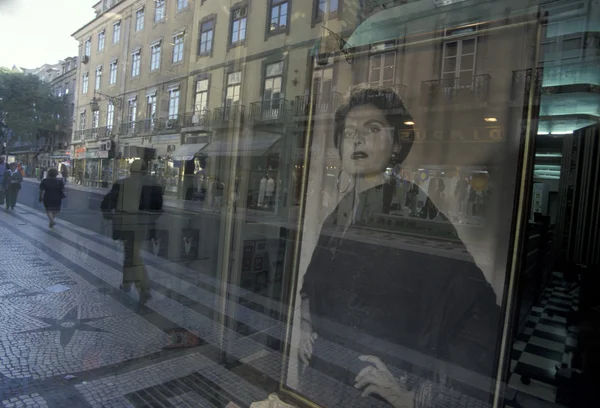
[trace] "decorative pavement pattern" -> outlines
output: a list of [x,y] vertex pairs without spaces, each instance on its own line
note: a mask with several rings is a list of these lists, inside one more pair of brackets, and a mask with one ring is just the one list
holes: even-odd
[[[7,407],[181,407],[185,406],[222,407],[231,402],[241,407],[266,398],[269,392],[276,391],[281,374],[282,357],[280,352],[285,329],[281,321],[270,316],[282,306],[270,299],[229,284],[225,299],[215,293],[224,286],[206,271],[192,271],[177,263],[168,263],[150,253],[144,255],[152,285],[152,298],[141,307],[135,293],[120,292],[122,249],[111,239],[63,221],[53,230],[48,229],[45,217],[39,212],[21,205],[12,213],[0,212],[0,245],[3,255],[0,268],[0,403]],[[310,377],[314,384],[306,395],[317,394],[325,406],[369,407],[388,407],[382,400],[360,397],[361,392],[314,371]],[[324,342],[318,357],[347,369],[353,369],[347,360],[338,358],[347,352]],[[453,395],[452,407],[489,407],[484,402],[461,395]],[[409,360],[419,360],[419,355],[404,355]],[[226,327],[218,323],[227,320],[234,322]],[[217,305],[225,305],[223,314],[217,310]],[[177,344],[183,337],[188,344]]]

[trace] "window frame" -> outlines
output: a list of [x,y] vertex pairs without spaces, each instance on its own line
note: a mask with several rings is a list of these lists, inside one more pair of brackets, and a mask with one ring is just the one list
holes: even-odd
[[137,9],[135,13],[135,19],[136,17],[135,24],[135,32],[139,32],[145,29],[145,9],[146,8],[142,7],[138,9]]
[[[118,60],[114,60],[110,62],[109,67],[109,85],[115,85],[117,81],[118,75]],[[114,72],[114,76],[113,78],[113,74]],[[113,69],[114,66],[114,71]]]
[[[206,77],[207,78],[196,79],[194,84],[193,105],[193,114],[199,114],[202,116],[208,115],[209,100],[210,94],[210,78]],[[197,103],[197,96],[200,94],[205,94],[206,98],[204,102],[205,102],[205,107],[204,114],[200,113],[197,109],[198,104]],[[198,85],[206,80],[206,90],[198,91]]]
[[[225,83],[223,99],[223,107],[235,106],[240,105],[242,89],[243,81],[243,74],[242,70],[234,70],[230,71],[228,69],[225,73]],[[229,91],[228,93],[230,87],[239,87],[239,90],[237,94],[237,99],[236,103],[233,103],[229,105],[227,103],[228,97]],[[229,81],[230,75],[236,74],[239,73],[240,77],[239,82],[230,84]]]
[[[234,7],[230,11],[230,17],[228,39],[228,48],[233,48],[239,46],[245,46],[247,39],[247,29],[249,10],[249,4],[245,2]],[[235,41],[233,41],[234,33],[234,28],[236,21],[240,21],[240,30],[238,30],[238,39]],[[243,10],[241,9],[245,9],[245,15],[237,20],[235,17],[235,13],[239,10]],[[241,22],[244,21],[243,38],[244,39],[240,39],[241,27]]]
[[117,44],[120,42],[121,36],[121,19],[113,24],[113,35],[112,42],[113,44]]
[[180,12],[189,8],[189,0],[177,0],[177,3],[176,8],[177,12]]
[[[291,4],[291,0],[269,0],[269,4],[268,13],[266,24],[266,31],[267,37],[282,34],[282,33],[289,34],[290,28]],[[285,26],[280,26],[274,29],[271,28],[271,24],[273,17],[273,10],[277,7],[281,7],[285,3],[287,6]],[[281,18],[281,13],[279,18]]]
[[[173,47],[172,60],[172,64],[178,64],[184,62],[185,50],[185,32],[181,32],[173,36]],[[181,39],[181,42],[178,42],[178,39]],[[178,60],[175,56],[179,56]],[[179,48],[180,52],[177,52]]]
[[[197,52],[197,56],[208,56],[212,57],[213,53],[216,24],[216,17],[213,15],[206,18],[200,21],[199,26],[198,43]],[[209,32],[213,32],[210,38],[210,42],[203,42],[202,38],[204,33],[208,33]],[[202,51],[202,44],[208,44],[209,46],[208,51]],[[212,27],[208,30],[204,30],[204,26],[212,22]]]
[[82,110],[84,111],[80,111],[79,116],[79,130],[81,131],[86,129],[87,123],[87,114],[86,110]]
[[140,76],[141,72],[141,49],[139,49],[131,53],[132,58],[131,71],[131,78],[137,78]]
[[101,86],[102,76],[102,68],[104,68],[100,65],[101,66],[96,67],[95,72],[95,77],[94,90],[100,90]]
[[[168,103],[167,120],[176,120],[180,117],[179,111],[181,104],[180,105],[181,95],[181,90],[179,86],[168,89]],[[174,109],[176,113],[172,114],[171,112],[173,107],[171,102],[176,101]],[[177,94],[177,98],[173,98],[173,94]]]
[[106,122],[105,120],[107,130],[113,128],[114,126],[114,120],[115,106],[112,101],[108,101],[107,104],[107,109]]
[[[154,72],[160,70],[161,66],[162,52],[162,41],[158,41],[150,45],[150,72]],[[155,50],[159,50],[156,53]],[[155,65],[156,62],[156,67]]]
[[90,37],[84,41],[84,56],[91,57],[91,37]]
[[[381,87],[393,87],[396,83],[396,79],[398,66],[397,61],[398,57],[398,53],[394,45],[389,48],[385,48],[376,51],[369,54],[368,59],[367,79],[366,82],[371,86],[373,85]],[[393,71],[392,76],[392,83],[385,85],[384,82],[384,68],[386,67],[384,64],[386,55],[392,55],[394,64],[392,66]],[[372,81],[371,76],[373,68],[372,67],[373,60],[377,58],[380,60],[379,73],[379,77],[378,81]]]
[[88,72],[84,72],[82,76],[82,94],[88,94],[89,90],[89,74]]
[[[154,0],[154,23],[158,23],[162,22],[166,20],[166,0]],[[159,4],[160,2],[161,6],[159,8]],[[160,16],[159,13],[159,9],[160,11]]]
[[106,31],[107,30],[103,29],[98,32],[98,45],[97,50],[98,52],[102,52],[105,48],[106,44]]
[[[334,0],[332,1],[337,1],[337,6],[336,10],[332,12],[330,9],[332,0],[318,0],[313,0],[312,23],[313,28],[317,24],[322,22],[339,18],[342,14],[343,0]],[[320,4],[324,1],[327,3],[327,12],[322,15],[319,13],[320,9]]]
[[100,120],[100,114],[99,110],[95,110],[97,111],[92,111],[92,118],[91,129],[98,129]]

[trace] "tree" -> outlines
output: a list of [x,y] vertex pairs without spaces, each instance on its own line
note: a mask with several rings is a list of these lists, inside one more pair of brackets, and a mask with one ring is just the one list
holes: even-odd
[[58,131],[67,119],[68,106],[63,99],[53,95],[49,84],[41,81],[37,76],[29,75],[0,68],[0,136],[9,146],[13,145],[18,141],[22,144],[34,144],[39,131]]

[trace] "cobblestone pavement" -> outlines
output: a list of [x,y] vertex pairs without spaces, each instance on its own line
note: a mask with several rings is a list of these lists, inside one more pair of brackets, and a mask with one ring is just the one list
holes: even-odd
[[[13,407],[223,407],[231,403],[244,407],[278,389],[282,364],[281,348],[285,333],[284,324],[270,316],[282,307],[278,303],[230,284],[224,285],[201,267],[193,271],[180,264],[166,262],[150,253],[143,253],[152,283],[152,298],[143,306],[139,305],[137,294],[120,292],[122,248],[111,239],[63,220],[52,230],[48,228],[45,216],[38,210],[20,204],[14,212],[0,211],[0,393],[0,406]],[[386,407],[385,402],[360,397],[360,391],[314,372],[306,396],[318,398],[326,406],[365,407]],[[348,351],[324,342],[320,358],[350,369]],[[484,407],[481,401],[456,397],[457,407]],[[406,358],[416,361],[421,357],[407,354]],[[176,347],[178,339],[184,339],[184,347]],[[218,294],[220,289],[228,291],[225,298]],[[226,328],[218,322],[229,321]]]

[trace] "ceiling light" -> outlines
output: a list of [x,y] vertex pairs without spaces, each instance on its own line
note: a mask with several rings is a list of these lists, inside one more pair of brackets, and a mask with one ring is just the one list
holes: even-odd
[[412,126],[415,124],[413,121],[408,121],[404,122],[405,125]]
[[497,118],[493,117],[488,117],[483,119],[485,120],[483,121],[490,122],[497,122]]

